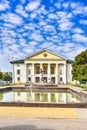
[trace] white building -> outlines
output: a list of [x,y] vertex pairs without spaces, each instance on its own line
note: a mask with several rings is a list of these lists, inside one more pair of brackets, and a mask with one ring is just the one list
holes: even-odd
[[45,83],[53,82],[55,84],[64,83],[62,84],[71,83],[72,81],[72,61],[62,56],[48,50],[44,50],[40,51],[25,58],[20,60],[12,61],[11,63],[13,66],[13,83],[25,83],[29,81],[33,82],[34,83],[38,83],[47,82]]

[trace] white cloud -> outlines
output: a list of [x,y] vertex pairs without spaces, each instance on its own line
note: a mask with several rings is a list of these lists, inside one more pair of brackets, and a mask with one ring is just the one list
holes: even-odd
[[58,19],[56,14],[52,13],[48,15],[48,18],[53,19]]
[[87,25],[87,20],[79,20],[80,24],[82,24]]
[[2,14],[2,19],[6,22],[13,23],[11,24],[19,25],[23,23],[23,22],[22,18],[18,15],[13,13],[9,13],[5,14]]
[[26,11],[24,9],[22,5],[18,5],[16,8],[15,12],[16,10],[16,14],[17,13],[26,18],[28,17],[28,15]]
[[63,6],[66,10],[70,5],[70,3],[69,2],[63,3],[62,7]]
[[26,1],[27,0],[19,0],[24,4]]
[[72,36],[73,40],[74,40],[78,42],[87,42],[87,37],[79,34],[75,34]]
[[75,33],[83,33],[84,31],[80,28],[74,28],[72,31]]
[[28,11],[32,11],[36,9],[40,6],[40,1],[38,0],[39,1],[35,0],[37,1],[33,1],[27,4],[28,5],[24,8]]
[[72,22],[68,21],[64,22],[66,21],[61,21],[59,25],[60,30],[63,31],[70,30],[72,28],[73,24]]
[[46,22],[45,21],[41,21],[40,20],[39,25],[42,26],[46,25]]
[[46,25],[45,27],[44,25],[44,31],[47,33],[54,35],[56,32],[56,30],[54,26],[50,25]]
[[0,5],[0,11],[6,10],[6,9],[10,8],[9,2],[6,0],[1,1],[3,0],[0,1],[1,2]]
[[28,45],[33,47],[37,45],[38,44],[40,43],[34,41],[30,41],[29,43],[30,44]]
[[35,32],[30,35],[30,39],[35,41],[42,42],[44,40],[40,33],[37,31]]
[[82,5],[78,2],[71,2],[70,5],[72,9],[75,9],[81,6]]
[[30,14],[30,18],[33,18],[31,19],[36,18],[37,14],[38,13],[32,13]]
[[53,43],[49,42],[45,42],[43,43],[38,47],[42,48],[46,48],[47,49],[51,47],[52,45],[53,47]]
[[3,24],[4,28],[6,27],[10,29],[11,27],[12,29],[16,27],[16,26],[10,23],[5,23]]
[[61,7],[61,3],[57,2],[59,3],[55,3],[55,5],[59,10]]

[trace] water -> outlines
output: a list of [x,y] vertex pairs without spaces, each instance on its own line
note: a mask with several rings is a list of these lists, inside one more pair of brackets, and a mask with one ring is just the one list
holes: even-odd
[[76,95],[76,94],[68,92],[69,91],[58,91],[60,90],[56,91],[45,91],[47,90],[41,91],[22,91],[18,90],[16,91],[12,91],[4,92],[0,93],[0,102],[21,102],[32,103],[30,102],[35,103],[33,102],[38,103],[36,102],[43,103],[79,103],[84,102],[81,98]]

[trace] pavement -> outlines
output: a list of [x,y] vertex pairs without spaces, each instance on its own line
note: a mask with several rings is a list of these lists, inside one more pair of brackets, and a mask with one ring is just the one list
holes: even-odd
[[21,107],[20,108],[18,107],[13,108],[11,107],[0,107],[0,130],[69,130],[87,130],[87,109],[81,108],[48,108],[38,108],[38,111],[37,108]]

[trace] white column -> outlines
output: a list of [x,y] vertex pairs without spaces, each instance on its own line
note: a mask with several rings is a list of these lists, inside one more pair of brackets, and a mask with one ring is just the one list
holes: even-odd
[[14,85],[15,81],[15,74],[14,63],[12,65],[12,70],[13,68],[12,72],[13,70],[12,77],[12,82]]
[[[42,82],[42,73],[40,72],[40,82]],[[40,71],[42,70],[42,63],[40,63]]]
[[48,73],[47,80],[49,83],[50,79],[50,63],[48,63]]
[[27,64],[25,64],[26,66],[26,83],[28,80],[28,68]]
[[32,67],[31,74],[32,78],[31,76],[32,79],[32,82],[35,82],[34,70],[34,63],[32,63]]
[[58,102],[58,93],[55,93],[56,101],[57,104]]
[[66,63],[64,63],[64,72],[63,81],[65,85],[66,83]]
[[48,95],[48,101],[50,104],[51,100],[51,93],[46,94]]
[[55,83],[58,84],[58,63],[56,63],[56,79]]

